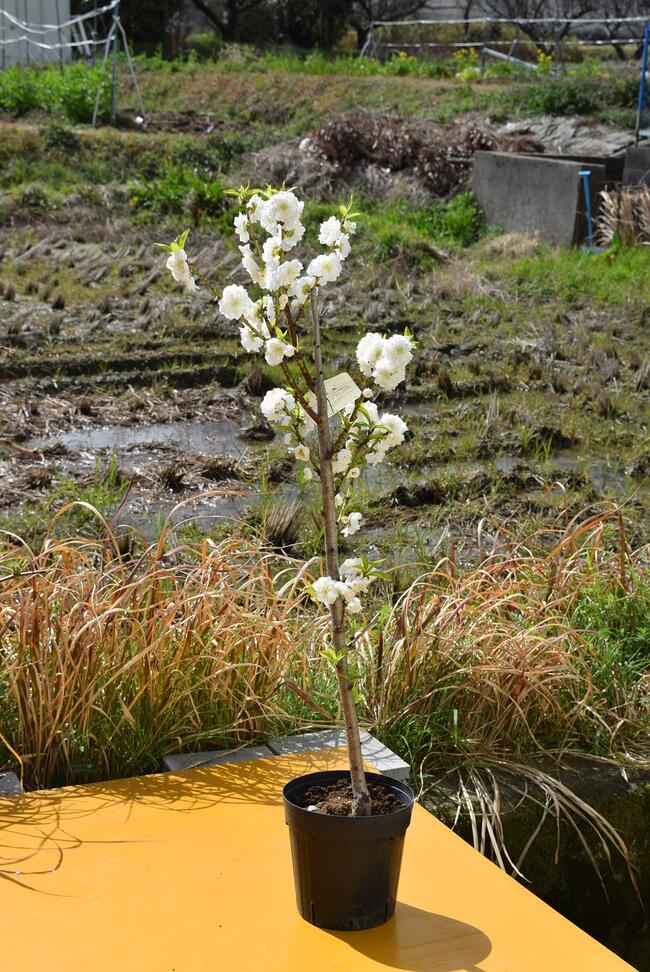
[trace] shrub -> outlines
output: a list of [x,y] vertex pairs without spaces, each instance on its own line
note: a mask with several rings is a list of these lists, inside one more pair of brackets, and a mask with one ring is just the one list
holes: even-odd
[[163,166],[158,176],[147,181],[133,183],[130,192],[131,206],[153,217],[186,215],[197,225],[207,219],[219,217],[227,210],[226,201],[221,183],[217,180],[205,180],[192,169],[166,162]]
[[416,226],[436,238],[450,241],[463,247],[467,247],[478,240],[484,234],[486,226],[485,215],[471,191],[464,191],[447,202],[414,214],[414,222]]
[[[0,108],[17,115],[36,109],[65,117],[73,123],[89,122],[92,118],[97,91],[101,78],[101,65],[89,66],[82,63],[75,63],[61,71],[58,66],[49,68],[31,68],[20,66],[13,66],[0,74]],[[99,117],[104,118],[108,116],[110,94],[108,82],[104,81],[100,94]]]
[[534,114],[565,115],[580,115],[593,113],[598,109],[599,101],[599,89],[593,85],[578,79],[551,80],[541,84],[532,86],[525,94],[523,105],[523,109]]

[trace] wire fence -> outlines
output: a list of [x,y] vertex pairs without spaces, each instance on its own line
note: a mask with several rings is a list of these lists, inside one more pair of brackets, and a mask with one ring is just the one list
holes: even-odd
[[[532,44],[539,49],[553,49],[558,63],[565,62],[565,47],[622,47],[628,45],[643,45],[644,30],[648,17],[565,17],[495,17],[486,15],[479,17],[374,21],[370,27],[361,55],[380,59],[385,55],[401,51],[432,55],[448,50],[505,47],[514,61],[518,50],[524,44]],[[434,39],[425,38],[425,34],[433,35]],[[444,37],[436,36],[446,32],[449,36]]]
[[[74,16],[65,16],[70,4],[63,5],[59,0],[50,0],[45,14],[43,2],[39,3],[37,12],[34,0],[14,1],[14,9],[21,9],[21,17],[7,9],[7,2],[0,11],[0,68],[4,69],[12,63],[23,63],[30,64],[58,60],[63,63],[69,60],[74,52],[90,59],[96,57],[96,50],[107,44],[107,32],[104,27],[104,17],[118,11],[120,0],[111,0],[101,6],[94,2],[92,9]],[[46,17],[54,14],[55,22],[47,22]]]
[[[142,124],[146,124],[146,114],[125,31],[120,18],[120,0],[109,0],[101,5],[95,2],[90,10],[71,16],[62,13],[60,0],[48,0],[48,10],[56,16],[56,22],[47,22],[42,0],[39,4],[39,15],[37,20],[34,0],[22,0],[22,18],[8,10],[7,0],[0,12],[0,69],[5,70],[10,64],[21,63],[29,66],[33,63],[59,61],[61,68],[76,54],[92,62],[101,59],[101,70],[96,94],[92,122],[96,126],[102,90],[107,81],[110,85],[110,123],[116,122],[117,75],[117,55],[120,44],[125,54],[140,113],[139,117]],[[14,0],[13,7],[17,9],[19,0]],[[69,2],[65,6],[69,12]]]

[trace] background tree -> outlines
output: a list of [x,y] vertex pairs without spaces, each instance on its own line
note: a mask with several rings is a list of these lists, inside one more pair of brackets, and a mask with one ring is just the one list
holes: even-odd
[[426,0],[352,0],[349,20],[357,34],[358,46],[360,50],[367,40],[369,27],[372,21],[401,19],[409,17],[421,11],[426,5]]
[[261,5],[262,0],[220,0],[210,3],[205,0],[189,0],[193,5],[202,13],[213,27],[220,32],[224,40],[229,41],[235,40],[240,19],[243,14]]
[[556,40],[561,40],[576,29],[573,23],[533,23],[525,21],[555,18],[559,21],[570,19],[579,19],[590,14],[598,15],[598,0],[523,0],[483,0],[485,10],[494,16],[508,20],[525,34],[535,43],[543,47]]
[[[185,0],[122,0],[120,7],[120,17],[130,43],[136,50],[151,53],[160,47],[167,55],[175,53],[174,37],[178,32]],[[91,7],[83,0],[73,0],[71,7],[72,13],[87,13]],[[100,19],[104,35],[108,31],[112,14]]]
[[283,40],[305,49],[316,47],[327,50],[331,49],[345,31],[350,13],[350,0],[281,0],[276,4],[279,31]]

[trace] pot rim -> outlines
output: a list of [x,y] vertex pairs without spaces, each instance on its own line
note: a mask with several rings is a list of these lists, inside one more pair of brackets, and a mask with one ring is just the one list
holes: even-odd
[[372,821],[387,821],[408,811],[409,817],[415,800],[415,796],[411,788],[404,782],[384,775],[380,773],[365,771],[366,779],[373,783],[379,783],[392,792],[402,800],[403,806],[388,813],[361,817],[342,816],[331,814],[314,814],[293,801],[291,791],[298,792],[312,784],[332,782],[343,777],[350,778],[350,771],[346,769],[318,771],[302,775],[289,780],[283,787],[282,794],[285,807],[290,808],[293,814],[298,813],[314,818],[345,821],[352,820],[363,822],[367,825]]

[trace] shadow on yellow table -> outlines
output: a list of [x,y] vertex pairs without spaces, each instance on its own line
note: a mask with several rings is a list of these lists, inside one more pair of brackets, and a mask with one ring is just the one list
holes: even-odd
[[631,968],[492,865],[420,807],[416,807],[406,841],[398,904],[394,918],[379,929],[345,933],[317,929],[300,919],[295,907],[288,839],[281,804],[281,788],[292,776],[345,764],[343,752],[327,751],[42,792],[0,802],[0,906],[5,936],[14,943],[15,954],[7,966],[25,972],[357,972],[384,969],[436,972],[607,972]]

